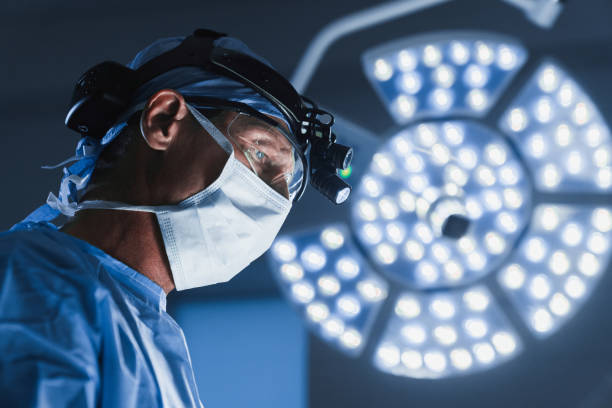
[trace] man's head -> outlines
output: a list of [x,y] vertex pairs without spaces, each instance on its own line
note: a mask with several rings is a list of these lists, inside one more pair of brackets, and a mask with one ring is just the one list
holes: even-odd
[[[151,205],[175,204],[207,187],[216,180],[228,158],[227,152],[206,132],[192,115],[182,94],[176,90],[166,89],[157,92],[148,99],[142,111],[135,113],[113,142],[102,153],[96,164],[89,191],[82,199],[101,199]],[[232,144],[236,158],[285,198],[289,198],[288,179],[294,168],[292,146],[282,133],[268,123],[246,114],[228,110],[203,110],[204,113]],[[278,119],[267,116],[281,127],[287,126]]]

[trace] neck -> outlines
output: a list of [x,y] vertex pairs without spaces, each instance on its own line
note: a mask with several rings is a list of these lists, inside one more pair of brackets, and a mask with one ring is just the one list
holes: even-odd
[[163,241],[155,215],[151,213],[113,210],[83,210],[77,214],[74,220],[62,228],[63,232],[85,241],[97,247],[150,279],[162,288],[166,294],[175,288],[168,260],[165,251]]

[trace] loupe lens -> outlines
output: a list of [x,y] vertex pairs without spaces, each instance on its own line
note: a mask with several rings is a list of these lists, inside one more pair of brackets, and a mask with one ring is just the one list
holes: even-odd
[[352,160],[353,154],[353,148],[339,144],[333,144],[330,148],[331,159],[334,166],[338,169],[343,170],[347,169],[350,165]]

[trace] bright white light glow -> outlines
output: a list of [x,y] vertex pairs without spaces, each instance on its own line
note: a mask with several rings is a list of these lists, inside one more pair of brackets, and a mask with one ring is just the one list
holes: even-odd
[[416,317],[420,314],[421,309],[420,304],[417,299],[412,296],[408,295],[403,295],[397,302],[395,308],[395,313],[399,316],[403,318],[408,319]]
[[570,261],[566,253],[561,250],[556,250],[551,256],[548,265],[550,269],[554,274],[559,275],[563,275],[567,273],[570,267]]
[[337,337],[341,335],[344,331],[344,325],[343,321],[336,317],[330,317],[322,323],[323,330],[326,335],[332,337]]
[[477,180],[481,185],[486,186],[491,186],[496,183],[496,178],[491,168],[485,165],[481,165],[476,168],[476,176]]
[[508,164],[510,165],[503,166],[499,171],[499,175],[501,183],[505,185],[512,185],[516,184],[519,180],[519,175],[518,171],[514,165]]
[[411,71],[415,69],[418,63],[417,56],[411,51],[407,50],[403,50],[398,53],[398,67],[403,71]]
[[485,158],[491,165],[496,166],[501,166],[506,162],[507,158],[507,153],[505,148],[501,145],[496,143],[492,143],[485,147]]
[[448,319],[452,318],[455,314],[455,307],[451,300],[445,299],[434,299],[430,305],[430,309],[433,314],[440,319]]
[[585,284],[582,279],[577,276],[571,275],[566,281],[564,287],[566,293],[571,297],[575,299],[581,298],[584,294],[586,290]]
[[356,260],[350,257],[346,256],[339,259],[336,264],[336,271],[341,278],[348,280],[355,278],[360,272],[360,268]]
[[470,318],[465,320],[464,324],[464,328],[468,335],[473,338],[480,338],[484,337],[487,333],[488,329],[487,325],[485,321],[479,318]]
[[557,100],[559,104],[563,107],[567,108],[574,102],[575,92],[573,85],[569,81],[565,81],[558,91],[557,96]]
[[561,176],[559,170],[557,166],[553,164],[546,164],[542,169],[540,173],[540,178],[543,185],[548,188],[554,188],[559,184],[561,180]]
[[362,184],[365,190],[367,195],[374,198],[380,196],[383,190],[382,183],[378,180],[370,176],[365,176],[362,181]]
[[497,217],[497,221],[504,232],[511,233],[515,232],[518,228],[518,222],[515,215],[507,212],[500,212]]
[[407,350],[402,352],[401,357],[402,364],[407,368],[412,370],[416,370],[422,367],[423,362],[421,353],[415,350]]
[[374,170],[383,175],[387,176],[391,174],[394,170],[395,166],[392,159],[388,155],[384,153],[377,153],[373,155]]
[[424,360],[426,367],[435,372],[441,372],[445,370],[447,364],[446,357],[440,352],[427,352],[424,357]]
[[340,248],[344,243],[344,237],[342,233],[338,229],[334,228],[327,228],[322,232],[321,237],[322,243],[329,249],[334,250]]
[[570,302],[564,295],[560,293],[555,293],[551,298],[549,305],[550,310],[557,316],[564,316],[568,314],[570,310],[571,306]]
[[361,234],[362,238],[368,243],[373,245],[380,242],[382,238],[382,233],[380,229],[374,224],[366,224],[362,227]]
[[464,80],[467,85],[473,88],[481,88],[485,86],[489,78],[489,72],[487,68],[479,65],[471,64],[466,68],[464,76]]
[[538,121],[542,123],[546,123],[550,122],[553,116],[553,105],[549,97],[543,97],[536,103],[535,110],[535,116]]
[[457,281],[461,279],[464,275],[464,271],[462,267],[458,262],[454,261],[450,261],[444,264],[444,274],[446,278],[451,281]]
[[578,125],[583,125],[587,123],[590,119],[591,114],[590,110],[587,105],[583,102],[578,102],[572,112],[572,120]]
[[404,168],[408,171],[413,173],[417,173],[423,170],[424,166],[424,162],[421,156],[417,154],[410,154],[405,158],[404,163]]
[[486,208],[490,211],[495,212],[500,210],[502,206],[502,201],[499,194],[494,190],[488,190],[483,193]]
[[282,239],[276,241],[273,247],[273,253],[275,257],[279,260],[283,262],[287,262],[291,261],[296,258],[297,250],[295,244],[286,239]]
[[488,343],[476,343],[473,348],[474,354],[477,360],[482,363],[485,364],[491,363],[495,357],[495,351],[492,346]]
[[511,48],[505,45],[501,45],[498,49],[497,56],[497,65],[502,69],[507,71],[512,70],[517,66],[518,62],[518,58],[515,51]]
[[540,216],[538,219],[542,227],[543,228],[548,231],[551,231],[557,228],[559,224],[559,218],[558,211],[553,207],[545,207],[542,211]]
[[466,209],[467,212],[470,217],[470,218],[475,220],[481,217],[483,212],[483,211],[478,201],[472,198],[468,198],[465,205]]
[[423,283],[428,284],[434,283],[439,277],[439,273],[437,267],[430,262],[426,261],[421,261],[417,266],[415,275],[418,280]]
[[337,294],[340,290],[341,286],[337,278],[331,275],[323,275],[317,280],[317,284],[321,293],[326,296],[333,296]]
[[424,253],[424,249],[423,245],[418,242],[413,240],[408,240],[404,246],[404,252],[407,258],[414,261],[418,261],[423,258]]
[[389,63],[383,59],[377,59],[374,64],[374,76],[380,81],[386,81],[392,77],[393,73],[393,69]]
[[444,123],[442,128],[444,133],[445,140],[451,145],[458,145],[464,142],[464,130],[460,125],[452,123]]
[[359,301],[354,297],[350,295],[342,295],[337,299],[336,304],[338,309],[340,313],[347,317],[351,318],[356,316],[361,312],[361,307]]
[[466,99],[468,104],[473,110],[477,111],[481,111],[485,109],[489,104],[489,100],[487,94],[484,90],[480,89],[473,89],[468,92]]
[[547,251],[547,247],[544,241],[540,238],[530,238],[526,243],[525,248],[525,252],[526,258],[532,262],[539,262],[543,260],[546,255]]
[[384,287],[377,281],[373,279],[367,279],[362,281],[357,284],[357,289],[360,294],[366,301],[371,302],[378,302],[386,297],[386,291]]
[[384,197],[379,201],[378,206],[382,217],[389,220],[397,217],[399,213],[399,210],[395,203],[395,200],[389,197]]
[[440,50],[437,46],[431,45],[426,45],[423,50],[423,63],[427,66],[431,68],[437,66],[441,62],[442,58],[442,54]]
[[439,343],[443,345],[450,345],[454,344],[457,340],[457,335],[456,331],[453,327],[448,325],[439,326],[434,329],[434,336]]
[[307,303],[311,301],[314,297],[315,293],[314,289],[311,284],[307,282],[302,281],[295,283],[291,287],[291,291],[294,298],[297,302],[302,303]]
[[550,313],[545,309],[539,308],[532,314],[531,319],[531,324],[535,330],[542,333],[550,331],[553,325],[553,319]]
[[397,365],[400,361],[400,353],[399,349],[395,346],[391,344],[384,344],[379,347],[377,351],[377,356],[380,362],[385,366],[390,368]]
[[506,247],[506,243],[504,239],[503,239],[501,235],[495,232],[491,231],[485,235],[485,244],[489,252],[493,254],[499,254],[503,253]]
[[397,258],[397,250],[392,246],[386,243],[382,243],[377,246],[375,251],[377,259],[384,264],[391,264],[395,262]]
[[433,240],[433,234],[430,228],[425,224],[420,222],[415,225],[415,232],[422,242],[428,244]]
[[376,208],[370,201],[362,200],[357,203],[357,211],[360,217],[364,220],[369,221],[374,221],[377,217],[377,213]]
[[464,294],[463,299],[469,309],[475,311],[483,311],[488,307],[489,303],[489,296],[482,291],[477,289],[472,289],[474,290],[470,290]]
[[434,258],[440,263],[444,263],[449,259],[450,253],[450,252],[447,246],[441,243],[435,243],[431,248]]
[[522,108],[515,108],[510,111],[508,118],[508,124],[511,130],[515,132],[519,132],[524,130],[527,126],[528,120],[527,116],[525,112]]
[[584,161],[583,157],[581,153],[577,151],[573,151],[568,154],[566,161],[566,168],[569,174],[575,175],[580,173],[583,169],[584,165]]
[[589,235],[587,242],[587,246],[589,250],[597,254],[601,254],[607,251],[609,244],[608,240],[602,233],[594,232]]
[[314,302],[309,304],[306,309],[306,313],[309,319],[314,322],[318,323],[328,318],[329,316],[329,309],[324,303],[320,302]]
[[558,88],[559,84],[559,73],[555,68],[551,66],[547,66],[547,67],[543,69],[540,73],[538,80],[538,84],[541,90],[547,93],[552,93]]
[[453,42],[450,46],[450,56],[452,61],[457,65],[464,65],[469,61],[470,57],[470,52],[468,48],[465,44],[458,42]]
[[500,354],[505,355],[512,353],[516,348],[516,341],[513,336],[509,333],[505,332],[498,332],[492,337],[492,341],[495,348]]
[[309,246],[302,252],[301,257],[302,262],[305,268],[311,271],[317,271],[321,269],[325,266],[327,260],[324,251],[320,247],[316,246]]
[[530,137],[527,142],[527,148],[529,153],[535,158],[542,158],[546,152],[547,148],[546,142],[544,138],[541,134],[537,133]]
[[415,209],[415,196],[411,193],[405,190],[403,190],[398,194],[399,200],[399,205],[401,209],[407,212],[413,212]]
[[447,163],[450,159],[450,151],[444,144],[440,144],[433,145],[431,150],[433,163],[439,165],[443,165]]
[[288,282],[295,282],[303,278],[304,274],[303,268],[296,262],[290,262],[292,263],[283,264],[280,269],[281,276]]
[[518,209],[523,203],[523,197],[519,190],[512,188],[507,188],[503,190],[504,201],[506,206],[511,209]]
[[593,227],[594,227],[603,232],[608,232],[612,230],[612,213],[609,209],[599,208],[594,211],[591,219]]
[[445,111],[449,109],[453,103],[453,95],[451,91],[447,89],[439,88],[434,90],[431,94],[431,102],[436,109],[443,111]]
[[461,148],[458,153],[459,164],[465,168],[469,170],[473,169],[477,163],[477,156],[475,152],[471,149],[467,148]]
[[448,88],[452,86],[455,80],[455,72],[451,66],[447,65],[439,65],[433,72],[432,76],[435,82],[440,86],[444,88]]
[[387,225],[386,230],[387,235],[390,241],[396,244],[401,244],[405,237],[406,233],[405,228],[403,223],[398,223],[394,222]]
[[471,354],[465,349],[453,349],[450,354],[450,358],[452,363],[457,369],[461,370],[465,370],[469,369],[472,365],[473,361]]
[[572,143],[574,137],[571,128],[565,123],[558,125],[555,131],[554,138],[558,146],[565,147]]
[[395,105],[397,110],[403,117],[407,118],[411,118],[414,114],[416,110],[417,106],[417,101],[414,97],[407,95],[399,95],[395,101]]
[[550,293],[550,283],[547,277],[543,274],[539,274],[534,276],[531,281],[529,287],[529,291],[532,297],[536,299],[543,299],[547,298]]
[[341,335],[340,340],[342,345],[350,349],[354,349],[360,346],[362,342],[362,336],[357,330],[353,329],[348,329]]
[[516,264],[511,264],[505,269],[502,275],[502,281],[504,285],[508,288],[512,290],[518,289],[522,287],[525,281],[525,271],[520,265]]
[[476,60],[480,63],[484,65],[489,65],[493,62],[495,58],[495,54],[493,50],[489,45],[482,42],[476,42]]
[[409,324],[411,325],[406,325],[402,328],[400,332],[403,337],[410,343],[416,345],[421,344],[425,341],[427,336],[425,330],[421,325],[415,324]]
[[411,94],[415,94],[418,93],[422,86],[422,82],[421,78],[419,74],[415,72],[408,72],[402,75],[401,84],[402,89]]
[[576,223],[568,223],[564,228],[561,235],[561,238],[564,243],[569,246],[576,246],[582,241],[583,237],[583,231],[581,227]]

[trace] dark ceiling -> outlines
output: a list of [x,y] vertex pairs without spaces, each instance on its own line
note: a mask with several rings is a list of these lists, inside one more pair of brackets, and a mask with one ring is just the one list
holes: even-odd
[[[60,2],[3,0],[0,10],[1,89],[0,112],[0,132],[4,135],[0,151],[0,169],[3,197],[0,227],[7,228],[45,200],[48,191],[56,191],[61,170],[43,171],[39,166],[61,161],[72,154],[77,137],[62,125],[74,80],[88,67],[107,58],[126,63],[134,53],[158,37],[187,34],[197,27],[208,27],[244,39],[255,51],[267,57],[280,72],[290,76],[309,42],[324,25],[349,13],[379,3],[365,0],[292,2],[278,1],[257,2],[233,0],[210,2],[190,0],[165,1],[68,1]],[[606,403],[582,405],[588,396],[590,401],[609,392],[612,372],[612,320],[608,316],[612,278],[609,273],[601,281],[594,295],[571,321],[547,341],[526,340],[526,349],[519,357],[493,371],[447,380],[414,380],[386,375],[374,369],[367,358],[347,358],[314,336],[310,336],[309,377],[310,407],[604,407]],[[527,21],[519,11],[496,0],[458,0],[447,5],[365,30],[341,39],[330,48],[306,93],[345,117],[380,135],[394,126],[361,72],[360,54],[368,48],[401,37],[430,31],[465,29],[495,32],[515,37],[526,45],[534,62],[546,54],[560,60],[591,95],[606,119],[612,117],[612,24],[612,2],[608,0],[571,0],[552,31],[543,31]],[[229,284],[191,291],[180,297],[173,295],[170,302],[200,302],[216,296],[263,296],[278,293],[264,262],[260,260]],[[294,211],[284,229],[288,231],[346,217],[346,211],[332,206],[310,192]]]

